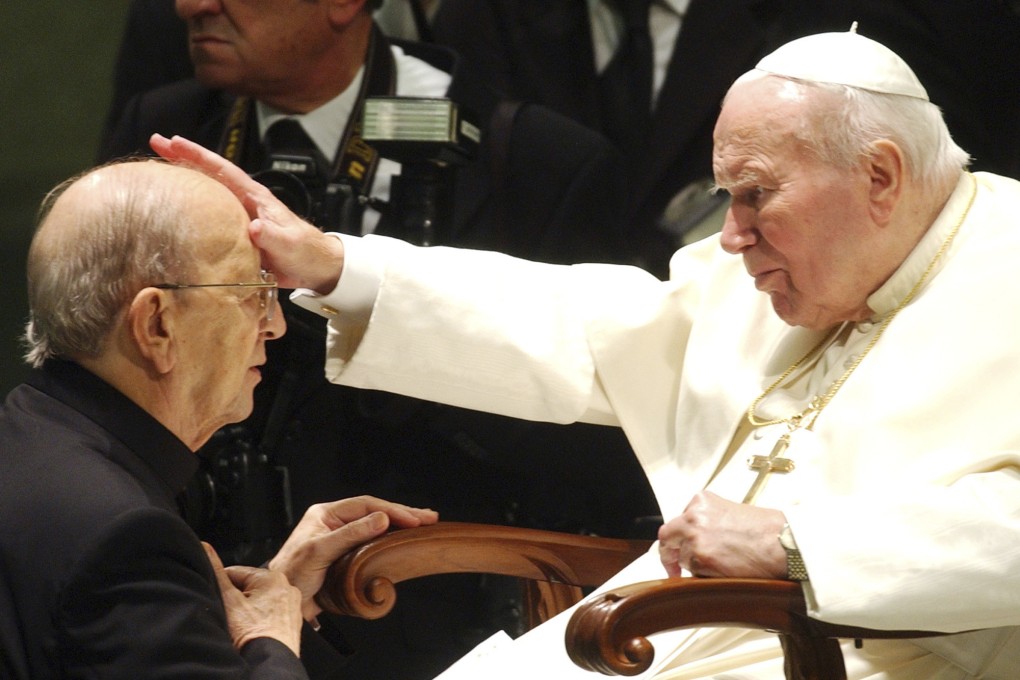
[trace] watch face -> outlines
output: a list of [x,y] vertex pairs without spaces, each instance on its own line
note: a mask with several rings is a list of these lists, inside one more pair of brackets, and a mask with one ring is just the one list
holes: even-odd
[[788,524],[784,526],[779,535],[779,540],[782,546],[787,550],[796,549],[796,544],[793,538],[793,534]]

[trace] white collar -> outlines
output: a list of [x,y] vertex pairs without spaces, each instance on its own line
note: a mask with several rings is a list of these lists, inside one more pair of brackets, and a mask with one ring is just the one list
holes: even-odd
[[[684,16],[689,6],[691,0],[652,0],[652,4],[658,4],[664,8],[672,11],[679,16]],[[601,3],[606,6],[612,8],[615,12],[615,8],[610,2],[610,0],[589,0],[589,6],[593,7]]]
[[690,0],[657,0],[659,4],[663,5],[670,9],[678,15],[683,16],[685,15],[690,4]]
[[[965,219],[967,209],[971,201],[972,192],[976,191],[976,181],[970,172],[962,172],[956,187],[940,213],[931,226],[892,276],[867,299],[867,304],[874,313],[873,320],[877,319],[895,309],[917,283],[946,240],[961,221]],[[945,253],[933,268],[926,283],[927,285],[949,259]]]
[[305,114],[287,114],[261,102],[256,102],[256,109],[259,133],[259,138],[262,139],[270,125],[278,120],[289,117],[297,120],[328,161],[333,161],[348,120],[354,107],[364,74],[364,65],[345,90],[331,100],[314,110]]

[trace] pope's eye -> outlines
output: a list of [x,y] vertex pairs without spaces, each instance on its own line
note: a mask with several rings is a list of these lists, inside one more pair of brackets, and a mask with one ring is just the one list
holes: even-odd
[[760,185],[754,185],[733,193],[733,199],[748,206],[755,206],[766,193],[768,191]]

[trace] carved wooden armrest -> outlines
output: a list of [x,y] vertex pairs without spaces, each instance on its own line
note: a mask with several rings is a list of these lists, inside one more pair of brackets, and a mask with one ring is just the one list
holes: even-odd
[[529,625],[535,625],[581,600],[583,587],[599,585],[646,551],[651,541],[613,539],[522,528],[468,523],[441,522],[435,525],[394,531],[366,543],[332,564],[316,600],[325,611],[372,619],[382,617],[392,609],[396,598],[395,583],[422,576],[453,573],[487,573],[518,577],[536,584],[526,598],[526,606],[530,606]]
[[674,629],[706,626],[755,628],[779,633],[786,660],[786,674],[789,679],[845,680],[846,676],[838,639],[916,638],[941,634],[926,631],[876,630],[831,624],[808,618],[800,583],[782,580],[702,578],[677,578],[652,581],[625,586],[599,595],[582,604],[572,616],[566,632],[567,651],[573,661],[582,668],[610,675],[637,675],[651,666],[655,651],[647,639],[649,634]]

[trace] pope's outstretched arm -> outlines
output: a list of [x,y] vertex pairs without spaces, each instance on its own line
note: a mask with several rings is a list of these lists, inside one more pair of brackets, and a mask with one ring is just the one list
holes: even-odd
[[340,239],[326,235],[293,213],[264,186],[251,178],[242,169],[215,153],[178,135],[169,139],[155,133],[150,139],[152,149],[165,159],[194,168],[221,182],[235,194],[244,206],[252,220],[250,230],[253,242],[262,252],[263,266],[274,272],[281,286],[287,288],[307,288],[322,294],[328,293],[336,287],[344,263],[344,249]]

